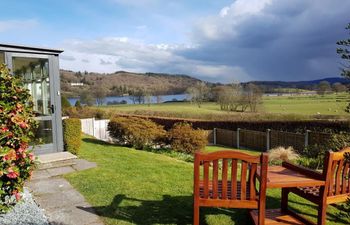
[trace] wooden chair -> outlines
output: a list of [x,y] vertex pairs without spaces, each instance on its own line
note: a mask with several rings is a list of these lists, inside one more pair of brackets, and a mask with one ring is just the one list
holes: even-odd
[[[295,188],[282,189],[282,209],[287,211],[288,205],[288,194],[291,192],[304,198],[318,205],[318,218],[317,225],[326,225],[326,214],[327,206],[331,204],[340,203],[346,201],[346,199],[350,197],[350,163],[344,160],[344,153],[350,152],[350,147],[347,147],[338,152],[334,152],[330,151],[326,153],[324,164],[323,172],[321,173],[311,170],[286,162],[282,163],[284,167],[295,170],[308,176],[325,181],[325,186],[317,187]],[[307,225],[312,223],[301,217]]]
[[[260,156],[254,156],[236,151],[228,150],[226,151],[220,151],[209,153],[205,153],[199,152],[195,153],[194,172],[194,225],[199,225],[199,211],[200,207],[213,207],[236,208],[259,209],[259,225],[263,225],[265,217],[266,187],[266,179],[268,164],[268,155],[264,153]],[[259,164],[262,176],[260,180],[259,193],[257,193],[256,186],[256,173],[258,169]],[[219,168],[221,164],[223,168]]]

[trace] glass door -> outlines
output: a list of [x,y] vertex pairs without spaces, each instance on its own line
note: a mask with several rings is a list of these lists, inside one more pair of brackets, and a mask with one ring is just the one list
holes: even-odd
[[54,121],[54,115],[55,111],[53,95],[53,82],[50,76],[52,73],[52,64],[49,56],[45,55],[26,54],[18,53],[10,53],[13,74],[22,78],[25,86],[29,90],[31,94],[34,105],[34,110],[39,126],[35,133],[35,140],[32,144],[36,153],[43,153],[56,152],[57,150],[56,135],[56,129]]

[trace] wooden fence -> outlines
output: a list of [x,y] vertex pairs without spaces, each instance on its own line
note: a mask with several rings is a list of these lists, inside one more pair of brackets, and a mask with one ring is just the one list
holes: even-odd
[[324,142],[329,138],[331,134],[326,133],[322,133],[312,132],[308,131],[304,134],[271,130],[267,130],[266,132],[256,131],[243,129],[239,129],[239,128],[235,131],[223,129],[215,128],[213,131],[213,144],[227,146],[237,148],[245,148],[259,150],[263,151],[280,146],[287,147],[291,146],[297,150],[302,150],[309,145],[326,143]]

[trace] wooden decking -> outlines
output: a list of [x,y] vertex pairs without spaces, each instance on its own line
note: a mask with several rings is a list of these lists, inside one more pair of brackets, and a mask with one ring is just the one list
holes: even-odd
[[[304,225],[304,223],[302,222],[290,215],[282,212],[281,211],[280,209],[268,209],[267,211],[266,209],[265,224],[266,225]],[[251,209],[250,214],[254,222],[254,224],[258,224],[258,210],[252,210]]]

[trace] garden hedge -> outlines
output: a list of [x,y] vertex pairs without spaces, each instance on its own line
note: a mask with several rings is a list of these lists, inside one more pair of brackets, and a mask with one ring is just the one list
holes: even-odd
[[115,117],[109,122],[108,127],[109,134],[114,138],[117,143],[124,145],[129,145],[134,147],[137,149],[143,149],[163,140],[164,140],[165,136],[165,131],[163,127],[150,120],[140,118],[136,117]]
[[71,118],[63,120],[63,132],[64,144],[64,148],[65,150],[70,152],[73,154],[77,155],[79,151],[81,144],[81,123],[80,119],[74,118]]
[[[316,132],[339,133],[340,132],[350,132],[350,123],[347,121],[321,120],[311,120],[289,121],[282,120],[280,121],[216,121],[204,120],[186,119],[176,118],[160,117],[144,116],[132,115],[132,116],[151,120],[162,126],[167,130],[171,129],[173,125],[180,122],[192,124],[193,128],[198,129],[211,130],[214,128],[218,128],[232,130],[237,130],[237,128],[259,131],[265,131],[268,129],[280,131],[286,131],[290,132],[303,133],[307,130],[310,130]],[[130,117],[131,115],[125,114],[121,114],[120,116]]]

